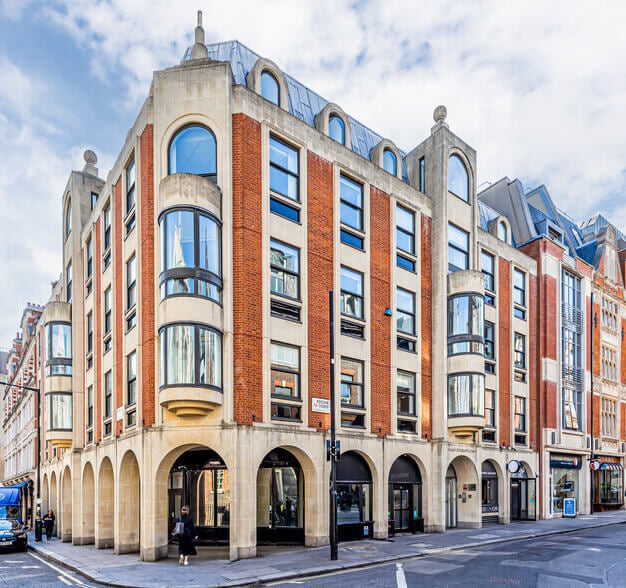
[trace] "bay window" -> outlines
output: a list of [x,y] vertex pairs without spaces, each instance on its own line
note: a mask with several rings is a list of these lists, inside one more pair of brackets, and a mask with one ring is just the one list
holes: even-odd
[[46,375],[51,376],[53,375],[72,376],[72,352],[71,348],[72,344],[71,325],[68,323],[48,323],[46,326]]
[[484,416],[484,403],[485,393],[484,382],[485,378],[483,374],[473,373],[466,373],[462,374],[453,374],[448,377],[448,417],[461,416]]
[[169,210],[161,215],[159,221],[161,233],[161,271],[160,278],[161,298],[178,295],[193,295],[208,298],[221,303],[222,280],[221,275],[221,224],[217,219],[208,213],[195,209],[184,208]]
[[484,305],[483,296],[476,294],[452,295],[448,300],[448,354],[453,355],[463,353],[474,353],[483,354],[484,338]]
[[61,393],[53,392],[45,394],[45,409],[46,431],[72,431],[72,393]]
[[178,385],[210,387],[221,389],[222,385],[222,337],[221,333],[211,328],[193,324],[178,324],[165,327],[160,330],[161,364],[161,387]]

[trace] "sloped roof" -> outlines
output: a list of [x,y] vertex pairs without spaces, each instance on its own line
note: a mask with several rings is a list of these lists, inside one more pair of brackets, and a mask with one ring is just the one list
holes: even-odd
[[[236,40],[207,45],[208,57],[216,61],[229,62],[235,79],[235,84],[246,86],[246,76],[261,56]],[[315,127],[315,117],[329,102],[289,75],[283,72],[289,89],[289,112],[294,116],[310,126]],[[351,132],[352,150],[364,158],[370,161],[370,151],[384,138],[350,116],[348,116]],[[408,184],[408,175],[404,161],[405,153],[400,150],[403,180]],[[183,61],[191,60],[191,48],[188,48],[184,56]]]

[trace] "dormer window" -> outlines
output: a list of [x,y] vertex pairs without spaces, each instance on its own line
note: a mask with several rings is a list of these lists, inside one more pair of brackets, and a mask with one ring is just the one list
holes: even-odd
[[448,168],[448,191],[469,203],[469,178],[467,170],[463,162],[459,156],[454,154],[449,157]]
[[503,241],[506,242],[508,241],[508,233],[506,225],[504,222],[500,222],[499,224],[498,222],[498,238]]
[[217,179],[216,164],[216,140],[214,134],[207,128],[198,124],[193,124],[182,128],[171,140],[169,150],[169,174],[186,173],[206,177],[215,183]]
[[343,145],[345,145],[345,128],[343,120],[337,115],[332,115],[329,119],[328,134],[330,138]]
[[397,159],[395,154],[389,149],[385,149],[383,153],[383,166],[386,171],[391,174],[395,176],[397,175]]
[[261,96],[270,102],[278,106],[280,105],[280,90],[278,82],[274,76],[269,71],[263,71],[261,75]]

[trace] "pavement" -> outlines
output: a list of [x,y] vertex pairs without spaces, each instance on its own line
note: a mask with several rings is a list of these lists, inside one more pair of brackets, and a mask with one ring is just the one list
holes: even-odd
[[93,546],[76,546],[58,540],[35,542],[33,534],[29,533],[29,547],[39,555],[69,568],[90,580],[107,585],[141,588],[159,586],[248,586],[280,581],[408,559],[492,544],[573,532],[586,529],[626,523],[626,510],[538,521],[516,522],[506,525],[490,525],[480,529],[465,529],[449,530],[443,533],[404,535],[385,540],[367,540],[339,543],[338,560],[331,561],[329,547],[258,547],[256,558],[229,562],[227,548],[198,547],[198,556],[190,558],[190,566],[178,566],[177,546],[170,546],[169,558],[154,562],[142,562],[137,554],[114,555],[111,549],[98,550]]

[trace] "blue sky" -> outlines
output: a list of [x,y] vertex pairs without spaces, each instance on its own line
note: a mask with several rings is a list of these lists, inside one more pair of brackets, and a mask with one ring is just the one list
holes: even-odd
[[25,302],[45,303],[61,270],[61,198],[70,170],[83,168],[82,152],[89,147],[97,152],[101,177],[105,177],[149,89],[153,70],[177,64],[192,39],[196,9],[203,9],[207,42],[236,39],[274,61],[288,73],[407,151],[429,135],[435,105],[446,104],[451,129],[478,150],[478,182],[519,177],[527,188],[545,183],[557,205],[578,221],[600,210],[621,228],[626,229],[625,185],[626,181],[626,36],[622,32],[626,6],[621,2],[604,2],[593,10],[588,2],[426,1],[232,0],[228,2],[141,0],[0,0],[0,262],[0,348],[9,347]]

